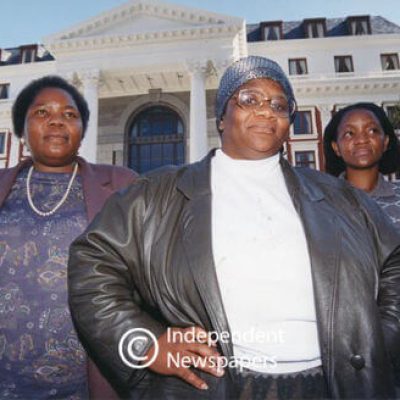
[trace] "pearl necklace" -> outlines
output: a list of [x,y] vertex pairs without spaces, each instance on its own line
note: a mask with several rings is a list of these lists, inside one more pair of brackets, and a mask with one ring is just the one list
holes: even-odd
[[32,196],[30,190],[30,183],[32,174],[34,169],[33,164],[30,168],[28,172],[26,183],[27,196],[28,202],[32,210],[37,214],[43,217],[47,217],[53,215],[65,202],[71,190],[73,182],[77,174],[78,170],[78,163],[75,164],[71,178],[68,184],[67,190],[59,202],[52,210],[45,212],[38,210],[34,204],[33,205]]

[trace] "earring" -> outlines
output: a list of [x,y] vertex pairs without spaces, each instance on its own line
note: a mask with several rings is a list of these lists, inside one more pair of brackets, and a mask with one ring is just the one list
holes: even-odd
[[20,142],[23,147],[25,144],[25,140],[22,136],[22,138],[20,138]]

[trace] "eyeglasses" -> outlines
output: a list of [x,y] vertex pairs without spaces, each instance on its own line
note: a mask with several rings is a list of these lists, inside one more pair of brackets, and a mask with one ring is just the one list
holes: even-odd
[[263,104],[268,104],[269,109],[271,110],[273,114],[280,118],[290,118],[294,113],[296,108],[296,104],[294,100],[288,101],[285,97],[281,96],[273,96],[270,98],[266,98],[263,92],[255,89],[241,89],[237,95],[233,96],[238,106],[245,110],[252,111],[259,110],[265,105]]

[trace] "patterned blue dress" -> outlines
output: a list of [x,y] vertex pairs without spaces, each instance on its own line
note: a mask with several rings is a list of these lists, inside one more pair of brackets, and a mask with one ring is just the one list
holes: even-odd
[[397,228],[400,229],[400,182],[387,182],[381,174],[379,177],[377,185],[373,191],[368,194],[380,205],[380,206],[384,211],[390,218]]
[[[377,184],[373,191],[367,193],[382,209],[389,217],[396,228],[400,229],[400,182],[392,182],[386,181],[383,175],[379,173]],[[343,172],[339,175],[339,179],[345,179],[345,172]]]
[[[56,213],[48,217],[38,216],[30,207],[27,200],[26,186],[27,170],[21,171],[8,197],[0,210],[0,399],[83,399],[88,397],[86,365],[86,354],[78,340],[71,319],[67,301],[67,263],[69,244],[87,227],[87,221],[82,186],[79,174],[75,179],[67,200]],[[42,211],[49,211],[59,202],[66,190],[71,174],[57,173],[41,173],[35,171],[32,176],[30,188],[35,206]]]

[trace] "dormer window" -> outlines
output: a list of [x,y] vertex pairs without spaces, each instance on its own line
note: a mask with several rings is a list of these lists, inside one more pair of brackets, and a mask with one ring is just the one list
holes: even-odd
[[269,22],[262,22],[260,26],[261,28],[261,34],[262,40],[270,41],[271,40],[279,40],[283,38],[282,25],[282,21],[273,21]]
[[303,22],[304,30],[304,34],[306,38],[318,38],[325,37],[326,35],[326,19],[324,18],[319,18],[317,19],[305,19]]
[[366,35],[371,34],[370,17],[368,16],[355,16],[353,17],[348,17],[347,19],[349,34],[352,35]]
[[35,45],[31,46],[24,46],[20,47],[21,57],[21,63],[30,63],[35,61],[37,52],[37,46]]
[[10,50],[0,49],[0,65],[7,63],[7,62],[12,54],[12,52]]

